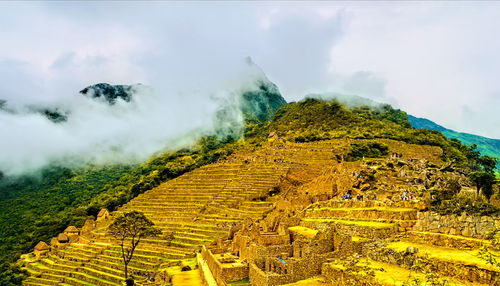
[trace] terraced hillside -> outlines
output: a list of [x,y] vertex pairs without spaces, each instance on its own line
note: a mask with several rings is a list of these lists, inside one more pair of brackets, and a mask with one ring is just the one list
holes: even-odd
[[[283,185],[282,179],[290,172],[298,174],[304,179],[315,177],[319,174],[322,166],[332,164],[335,160],[334,151],[350,141],[323,141],[325,142],[298,144],[290,143],[286,146],[278,143],[272,143],[255,150],[240,150],[225,161],[205,166],[174,179],[140,195],[111,215],[116,216],[121,213],[134,210],[142,212],[164,231],[160,237],[152,239],[144,239],[139,246],[129,268],[129,272],[145,282],[149,280],[168,281],[185,266],[195,267],[195,252],[203,245],[221,237],[226,237],[231,228],[248,218],[258,219],[273,208],[273,202],[268,199]],[[30,276],[23,284],[28,285],[118,285],[122,281],[123,269],[118,245],[107,233],[108,223],[99,223],[90,231],[83,231],[78,242],[63,248],[54,248],[40,261],[26,254],[23,259]]]
[[[144,239],[139,246],[130,265],[130,272],[144,282],[155,280],[169,281],[171,276],[179,272],[183,266],[195,267],[195,253],[201,245],[226,235],[230,227],[250,217],[255,218],[261,216],[272,207],[272,203],[253,199],[267,196],[270,190],[279,184],[280,179],[288,170],[287,165],[256,162],[245,162],[234,158],[233,162],[225,162],[205,166],[159,186],[137,197],[113,214],[115,216],[123,212],[134,210],[141,211],[163,230],[163,235],[154,239]],[[93,230],[80,236],[79,243],[72,243],[64,248],[54,249],[45,258],[38,260],[27,258],[26,268],[31,275],[23,284],[28,285],[121,285],[123,272],[119,247],[107,233],[107,223],[100,224]]]
[[331,201],[323,205],[308,209],[300,225],[313,229],[335,228],[338,236],[345,236],[351,239],[350,246],[352,251],[362,256],[355,265],[350,265],[350,273],[344,262],[340,260],[323,265],[323,274],[330,277],[338,277],[332,281],[348,284],[349,280],[372,285],[410,285],[444,285],[436,283],[444,283],[448,285],[497,285],[500,281],[500,268],[479,257],[481,247],[492,245],[490,240],[436,232],[417,231],[413,227],[418,219],[419,206],[410,201],[387,204],[387,202],[369,201]]
[[[463,174],[446,171],[442,149],[436,146],[416,145],[385,139],[340,139],[303,143],[285,142],[277,136],[270,136],[269,142],[258,148],[238,150],[226,160],[194,170],[140,195],[111,215],[115,216],[130,211],[141,211],[163,231],[161,237],[145,239],[139,246],[129,268],[139,285],[155,285],[169,283],[175,285],[200,285],[200,277],[207,274],[207,262],[201,263],[199,251],[203,245],[218,251],[227,247],[228,256],[241,255],[239,263],[253,269],[260,264],[265,279],[273,279],[290,273],[275,273],[280,267],[262,268],[263,260],[275,263],[276,256],[266,256],[273,248],[289,250],[299,245],[291,245],[289,239],[299,234],[312,240],[311,249],[326,241],[336,246],[324,248],[337,251],[321,251],[317,257],[328,256],[326,260],[317,260],[313,257],[279,254],[291,264],[319,264],[318,271],[296,276],[286,281],[304,284],[330,282],[334,285],[349,285],[346,280],[332,282],[337,276],[365,283],[351,285],[403,285],[410,278],[426,279],[427,272],[414,266],[417,261],[425,264],[440,278],[447,278],[456,285],[495,285],[499,269],[489,265],[478,257],[479,248],[490,243],[483,239],[415,229],[420,215],[426,208],[425,200],[428,188],[435,187],[450,178],[468,187]],[[112,218],[88,224],[81,230],[78,242],[60,248],[52,246],[52,250],[40,259],[25,255],[25,266],[31,275],[24,283],[28,285],[120,285],[123,280],[119,248],[106,231]],[[351,161],[345,160],[352,144],[375,141],[386,145],[390,151],[389,156]],[[342,259],[356,253],[362,257],[353,265],[363,271],[354,271],[343,264]],[[315,235],[324,232],[333,232],[333,239],[325,240]],[[253,285],[282,285],[278,284],[262,284],[250,275],[241,283],[249,280]],[[350,190],[354,198],[346,200],[339,199]],[[411,199],[400,199],[403,193],[412,194]],[[199,264],[203,266],[191,272],[180,270],[194,269]],[[260,245],[270,237],[278,239]],[[238,248],[250,245],[245,251]]]

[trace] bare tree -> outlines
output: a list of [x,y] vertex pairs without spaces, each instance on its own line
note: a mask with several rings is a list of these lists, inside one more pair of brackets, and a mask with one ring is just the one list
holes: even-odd
[[128,266],[133,256],[135,250],[142,238],[156,236],[161,234],[161,230],[155,227],[153,222],[148,219],[143,213],[136,211],[125,213],[116,218],[107,231],[120,242],[121,250],[124,266],[124,275],[126,282],[128,279]]

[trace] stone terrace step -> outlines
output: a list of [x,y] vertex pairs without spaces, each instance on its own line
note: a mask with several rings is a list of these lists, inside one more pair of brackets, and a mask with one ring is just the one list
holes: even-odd
[[398,232],[398,225],[393,223],[379,222],[372,221],[352,220],[347,220],[335,218],[303,218],[300,225],[316,229],[318,225],[331,224],[335,225],[337,231],[346,235],[354,236],[358,236],[368,238],[387,238],[394,235]]
[[[382,262],[403,265],[409,268],[414,263],[417,258],[432,266],[433,271],[443,276],[449,276],[466,282],[494,285],[500,285],[500,276],[498,275],[500,268],[489,264],[484,260],[478,257],[478,250],[463,250],[401,241],[393,242],[387,244],[386,248],[376,252],[370,252],[369,255],[372,259]],[[406,252],[409,247],[419,249],[415,255],[411,256]]]
[[417,210],[413,208],[401,208],[378,206],[373,207],[366,207],[354,208],[350,207],[342,208],[333,208],[329,207],[319,208],[314,208],[306,210],[306,217],[347,217],[351,218],[372,219],[401,220],[417,220]]
[[[395,265],[367,259],[363,259],[355,266],[363,267],[367,270],[373,271],[374,276],[366,275],[365,271],[355,272],[357,271],[350,271],[342,265],[331,263],[323,265],[322,274],[333,281],[333,285],[342,285],[347,280],[353,279],[359,285],[373,285],[388,286],[415,285],[410,283],[417,280],[421,282],[417,285],[424,286],[429,286],[433,284],[426,283],[426,277],[424,274],[412,271]],[[485,284],[469,283],[465,281],[456,280],[449,277],[440,277],[449,282],[445,285],[454,286],[486,286]]]
[[[205,166],[176,178],[138,196],[111,215],[116,216],[130,210],[138,210],[144,212],[165,234],[173,232],[174,238],[170,243],[165,237],[149,238],[143,239],[130,264],[130,271],[141,273],[158,270],[158,266],[193,257],[200,246],[226,234],[232,224],[241,222],[244,218],[258,216],[272,207],[272,203],[264,202],[250,202],[251,199],[266,194],[279,180],[281,175],[288,170],[288,166],[272,164],[238,163],[219,163]],[[65,285],[98,286],[121,285],[121,276],[123,269],[120,252],[111,236],[107,236],[107,228],[103,227],[92,231],[96,238],[90,239],[108,243],[106,244],[73,244],[59,251],[57,256],[53,253],[39,263],[31,265],[33,271],[42,273],[47,281],[51,280]],[[214,210],[214,214],[200,213],[202,211],[207,212],[207,206],[218,205],[219,209]],[[44,281],[26,280],[33,285]]]
[[446,247],[450,247],[458,249],[473,249],[491,245],[491,241],[480,239],[467,237],[456,235],[445,234],[439,233],[430,232],[408,231],[407,234],[407,240],[411,242],[427,244],[438,246]]
[[30,277],[23,281],[23,285],[32,286],[38,286],[42,285],[44,286],[55,285],[59,285],[60,281],[48,279],[34,277]]

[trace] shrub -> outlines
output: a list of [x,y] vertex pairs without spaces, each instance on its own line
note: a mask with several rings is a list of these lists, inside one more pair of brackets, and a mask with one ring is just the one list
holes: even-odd
[[351,144],[351,149],[347,156],[348,160],[354,161],[360,159],[364,157],[371,158],[377,158],[387,156],[389,152],[388,146],[382,143],[376,142],[369,142],[365,143],[357,143]]
[[431,202],[431,210],[432,210],[442,215],[446,215],[451,214],[460,215],[464,212],[470,215],[491,216],[496,216],[500,215],[500,208],[481,200],[475,200],[471,198],[467,197],[460,196],[447,200],[435,200]]

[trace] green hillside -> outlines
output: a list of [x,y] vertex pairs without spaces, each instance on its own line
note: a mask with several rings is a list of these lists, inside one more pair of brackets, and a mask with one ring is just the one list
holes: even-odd
[[[215,130],[215,135],[202,137],[192,145],[180,150],[161,152],[141,164],[123,165],[113,165],[101,167],[90,166],[72,169],[55,164],[35,173],[16,177],[5,177],[0,170],[0,236],[0,285],[16,285],[21,280],[16,280],[15,268],[10,268],[8,264],[16,261],[20,254],[29,252],[39,240],[47,241],[69,225],[81,226],[88,216],[96,216],[99,210],[103,208],[114,210],[141,193],[193,169],[228,156],[239,142],[234,142],[243,132],[230,130],[236,129],[242,122],[234,122],[227,126],[222,125],[232,116],[225,111],[238,109],[243,113],[245,121],[260,124],[273,116],[274,112],[286,103],[276,86],[268,80],[264,78],[258,81],[255,89],[246,91],[239,94],[238,106],[223,106],[214,118],[215,124],[222,127]],[[119,93],[115,92],[116,86],[100,84],[99,95],[109,100],[113,100],[124,95],[126,91],[120,85]],[[109,90],[113,91],[111,95],[106,95]],[[53,124],[60,124],[58,120]]]
[[[439,131],[448,138],[452,139],[456,139],[466,145],[476,145],[478,150],[484,155],[493,157],[500,158],[500,139],[493,139],[471,134],[467,133],[458,132],[444,127],[439,125],[432,121],[424,118],[420,118],[409,115],[408,118],[410,123],[414,128],[435,130]],[[500,162],[497,162],[497,171],[500,172]]]
[[[164,152],[141,164],[126,166],[110,166],[99,168],[84,168],[75,170],[59,167],[48,167],[37,175],[28,175],[18,178],[4,178],[0,180],[0,228],[7,231],[0,232],[0,266],[3,272],[15,271],[4,263],[15,262],[19,254],[29,252],[36,242],[43,240],[47,241],[70,223],[80,227],[87,216],[95,216],[100,209],[104,207],[113,210],[139,194],[183,173],[225,157],[232,153],[235,149],[257,146],[266,141],[269,133],[274,131],[287,140],[301,142],[323,140],[333,138],[388,138],[416,144],[439,146],[444,150],[443,159],[446,161],[453,160],[460,165],[478,165],[469,163],[473,158],[470,148],[447,138],[437,131],[411,128],[406,113],[386,105],[377,108],[361,107],[350,108],[334,100],[326,100],[309,98],[299,102],[286,104],[278,98],[277,90],[261,87],[253,95],[252,106],[243,111],[253,113],[247,116],[247,122],[242,139],[234,138],[210,136],[202,138],[192,146],[175,152]],[[18,275],[9,272],[8,277],[0,277],[0,285],[14,285],[18,282],[4,282]]]

